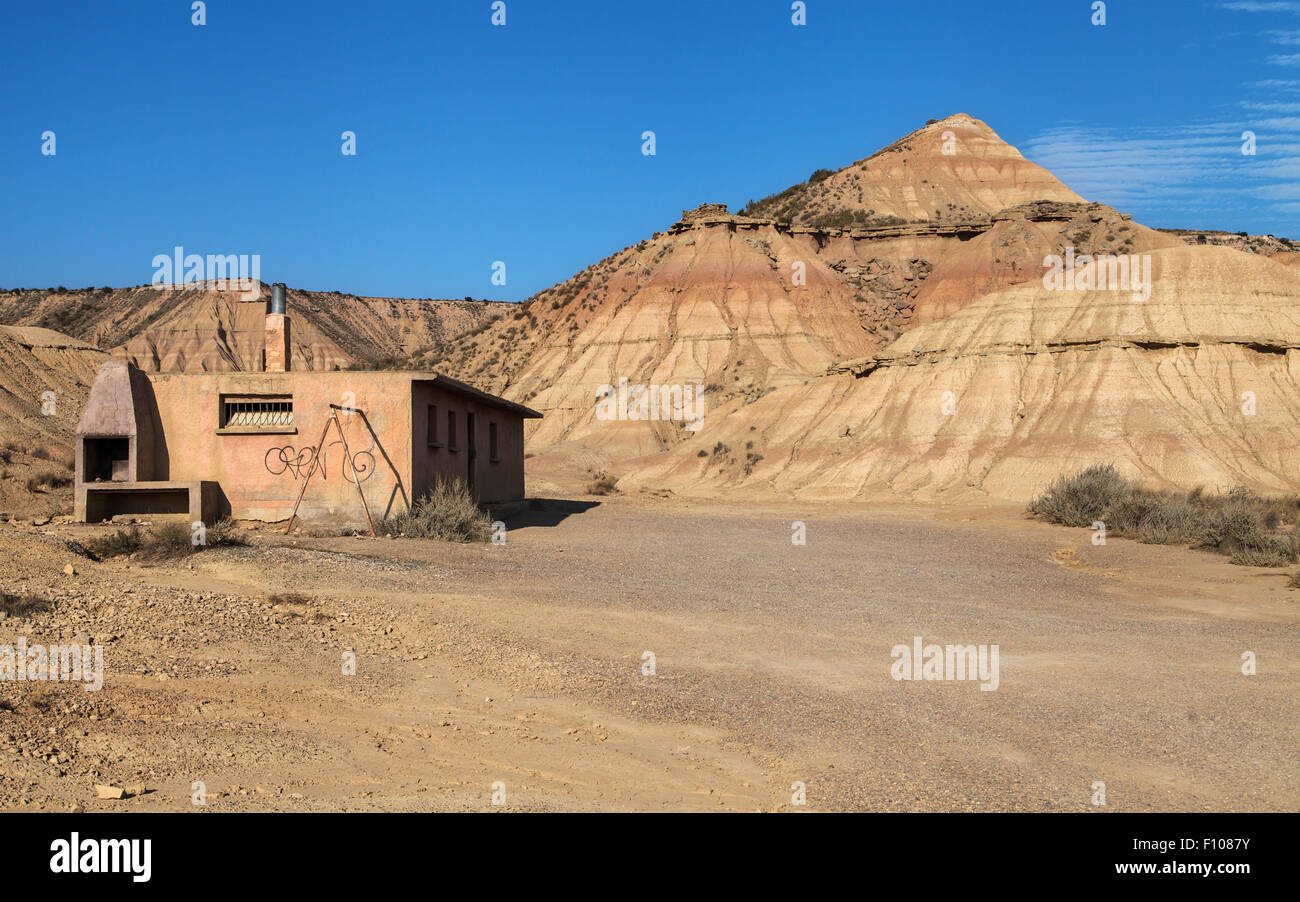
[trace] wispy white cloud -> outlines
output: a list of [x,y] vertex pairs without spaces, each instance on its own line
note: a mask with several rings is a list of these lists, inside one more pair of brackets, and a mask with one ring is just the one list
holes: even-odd
[[1300,3],[1293,0],[1235,0],[1235,2],[1220,3],[1218,7],[1228,10],[1250,12],[1288,12],[1300,14]]
[[[1284,116],[1255,119],[1248,117],[1241,122],[1215,121],[1168,127],[1148,127],[1123,131],[1079,125],[1050,129],[1036,135],[1025,146],[1025,155],[1057,176],[1080,195],[1129,211],[1154,211],[1186,219],[1188,226],[1229,217],[1264,216],[1276,219],[1279,227],[1293,228],[1296,186],[1300,184],[1300,118]],[[1300,104],[1258,102],[1245,108],[1274,113],[1300,113]],[[1242,154],[1246,130],[1255,133],[1255,155]]]
[[[1300,101],[1300,78],[1266,78],[1244,85],[1246,96],[1238,102],[1240,120],[1226,113],[1215,120],[1120,130],[1085,125],[1067,126],[1042,131],[1025,145],[1025,156],[1044,166],[1082,196],[1132,212],[1156,215],[1188,225],[1266,221],[1263,227],[1300,233]],[[1214,3],[1219,9],[1245,13],[1300,15],[1300,0],[1231,0]],[[1300,48],[1300,31],[1285,20],[1274,20],[1272,30],[1256,32],[1264,47]],[[1261,62],[1279,66],[1300,67],[1300,52],[1265,54]],[[1253,134],[1253,154],[1242,153],[1247,143],[1246,131]]]
[[1300,101],[1275,101],[1269,102],[1243,101],[1238,104],[1244,109],[1259,112],[1290,113],[1300,113]]

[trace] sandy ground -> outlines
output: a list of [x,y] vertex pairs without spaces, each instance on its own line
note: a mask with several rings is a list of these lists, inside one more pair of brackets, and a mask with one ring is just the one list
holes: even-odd
[[[1285,572],[1235,567],[1213,554],[1120,541],[1094,547],[1089,532],[1027,522],[1017,511],[768,504],[763,507],[617,497],[547,504],[511,521],[505,546],[466,546],[398,539],[292,539],[257,531],[250,547],[208,549],[178,564],[91,563],[59,542],[93,534],[92,526],[0,524],[0,588],[35,590],[54,599],[55,609],[30,621],[0,620],[0,645],[91,638],[104,645],[104,688],[90,693],[73,684],[0,682],[0,807],[22,810],[688,810],[1093,810],[1094,782],[1105,783],[1107,810],[1297,810],[1300,802],[1300,591],[1287,589]],[[916,636],[928,642],[999,645],[1001,682],[995,692],[970,681],[895,681],[890,650]],[[144,794],[119,800],[97,800],[94,785],[144,786]],[[794,520],[806,522],[807,545],[791,544]],[[1258,657],[1257,675],[1240,672],[1246,650]],[[806,806],[792,805],[794,783],[806,786]],[[268,596],[293,591],[308,599],[274,603]],[[205,784],[206,805],[193,805],[194,782]],[[346,651],[356,654],[356,675],[342,673]]]

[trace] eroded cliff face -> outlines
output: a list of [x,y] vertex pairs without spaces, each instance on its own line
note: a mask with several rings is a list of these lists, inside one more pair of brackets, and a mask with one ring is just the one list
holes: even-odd
[[[710,225],[656,237],[596,265],[567,284],[537,296],[516,320],[503,320],[466,347],[464,361],[479,364],[462,375],[478,383],[495,373],[485,384],[545,413],[529,439],[539,447],[572,440],[595,441],[621,454],[643,454],[669,447],[682,438],[684,427],[680,422],[630,423],[598,420],[594,403],[601,386],[620,383],[704,386],[710,396],[755,399],[779,386],[797,384],[840,360],[871,352],[881,344],[859,325],[863,307],[851,288],[812,251],[806,239],[782,233],[769,226],[736,231],[724,225]],[[801,277],[792,278],[798,263]]]
[[877,352],[913,327],[942,319],[994,290],[1042,279],[1046,254],[1142,253],[1183,242],[1133,223],[1108,206],[1069,202],[1035,202],[966,222],[818,229],[729,214],[722,204],[707,204],[688,212],[670,229],[606,259],[538,296],[482,332],[453,343],[450,355],[429,358],[426,364],[528,404],[546,415],[529,433],[530,447],[539,452],[558,446],[596,450],[613,458],[645,455],[674,447],[690,436],[682,421],[602,419],[595,403],[604,386],[631,385],[703,386],[708,408],[750,403],[784,387],[801,384],[847,362]]
[[1300,489],[1300,462],[1293,450],[1300,439],[1300,296],[1292,270],[1279,262],[1229,249],[1180,247],[1152,252],[1152,292],[1145,302],[1124,291],[1048,291],[1039,281],[995,292],[944,319],[913,329],[875,356],[799,386],[780,389],[752,404],[711,411],[707,428],[668,455],[627,462],[624,484],[705,493],[735,491],[830,499],[895,495],[918,499],[1025,501],[1059,474],[1107,461],[1153,485],[1228,487],[1241,484],[1266,492]]

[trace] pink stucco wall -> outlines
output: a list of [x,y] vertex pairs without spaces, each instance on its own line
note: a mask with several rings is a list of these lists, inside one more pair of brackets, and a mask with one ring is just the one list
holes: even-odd
[[[521,500],[524,495],[524,478],[523,421],[519,416],[495,405],[483,403],[459,393],[442,388],[436,383],[416,381],[413,386],[411,401],[411,421],[413,425],[413,474],[414,498],[429,490],[439,474],[454,476],[469,482],[472,466],[474,494],[483,503]],[[448,413],[456,415],[457,439],[454,447],[448,442]],[[431,407],[436,408],[437,426],[435,441],[430,442],[429,417]],[[469,425],[469,414],[473,414],[475,455],[471,464]],[[498,453],[495,459],[491,456],[491,432],[496,424]]]
[[[411,497],[412,425],[411,374],[394,372],[290,372],[278,373],[232,373],[201,375],[150,374],[162,428],[162,458],[166,472],[159,477],[175,481],[214,480],[219,483],[232,517],[281,522],[289,517],[330,411],[329,403],[357,407],[366,415],[340,415],[339,419],[361,477],[361,484],[374,519],[405,509]],[[364,524],[364,513],[335,429],[331,427],[325,443],[324,470],[313,475],[299,511],[305,522],[323,526]],[[282,431],[223,435],[219,429],[222,396],[292,396],[293,426]]]

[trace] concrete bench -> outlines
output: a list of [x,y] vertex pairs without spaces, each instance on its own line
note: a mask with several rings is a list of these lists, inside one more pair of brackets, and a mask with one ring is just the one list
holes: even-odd
[[92,523],[109,520],[115,515],[184,517],[189,521],[200,520],[209,526],[218,518],[219,485],[214,481],[160,481],[108,482],[79,483],[76,490],[76,519]]

